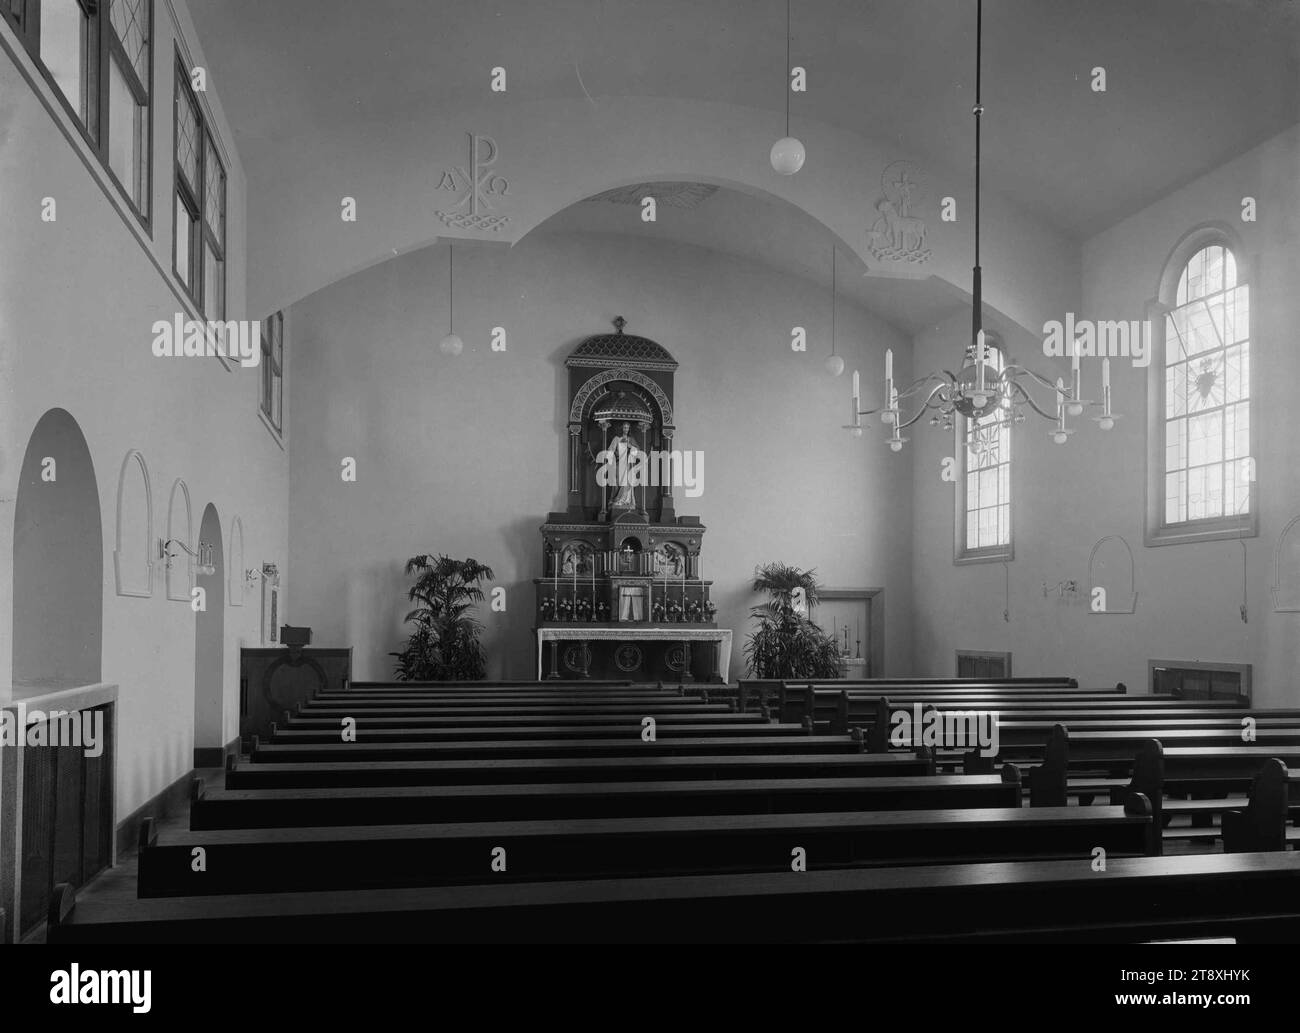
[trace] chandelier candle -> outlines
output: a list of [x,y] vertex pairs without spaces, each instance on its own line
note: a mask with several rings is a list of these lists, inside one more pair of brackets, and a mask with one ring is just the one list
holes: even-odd
[[[974,101],[971,111],[974,119],[974,252],[970,335],[962,343],[959,371],[940,368],[897,389],[894,384],[891,354],[887,351],[883,406],[858,415],[879,414],[883,423],[891,428],[887,443],[892,451],[900,451],[907,440],[900,432],[928,415],[930,424],[951,432],[957,417],[963,418],[981,433],[969,436],[976,443],[983,436],[1024,421],[1028,409],[1055,426],[1050,432],[1058,443],[1064,443],[1073,431],[1064,424],[1066,415],[1081,416],[1089,406],[1103,406],[1081,398],[1080,352],[1072,353],[1071,387],[1067,396],[1063,379],[1048,377],[1021,364],[1008,361],[997,341],[986,341],[982,323],[981,210],[982,33],[982,0],[977,5],[975,40],[976,59]],[[1103,431],[1112,429],[1115,415],[1105,411],[1092,419]],[[1045,395],[1056,386],[1058,390],[1058,408],[1054,414]],[[909,414],[901,412],[899,399],[909,399]],[[857,437],[862,433],[857,422],[847,428]]]

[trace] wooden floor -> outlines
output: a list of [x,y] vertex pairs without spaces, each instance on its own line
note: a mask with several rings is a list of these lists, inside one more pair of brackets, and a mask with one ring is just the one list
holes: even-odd
[[[89,901],[124,902],[137,900],[138,872],[137,848],[133,843],[127,853],[119,854],[117,865],[101,873],[77,891],[78,899]],[[189,803],[187,799],[182,809],[158,822],[160,831],[177,830],[188,830],[190,826]],[[217,788],[224,784],[224,771],[220,768],[195,769],[194,775],[203,779],[206,786]],[[26,944],[44,944],[46,940],[46,927],[43,922],[20,942]]]

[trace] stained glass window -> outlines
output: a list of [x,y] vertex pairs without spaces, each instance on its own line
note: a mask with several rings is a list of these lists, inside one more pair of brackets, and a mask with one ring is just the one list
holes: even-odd
[[1250,359],[1248,286],[1238,284],[1236,262],[1231,249],[1216,244],[1197,250],[1180,274],[1174,308],[1165,315],[1164,424],[1164,524],[1171,525],[1248,515],[1254,469],[1250,446]]
[[[964,493],[964,555],[973,556],[992,550],[999,555],[1011,544],[1010,507],[1011,436],[1009,402],[995,406],[988,415],[963,421],[962,450]],[[1001,372],[1005,359],[1000,348],[986,343],[987,365]]]

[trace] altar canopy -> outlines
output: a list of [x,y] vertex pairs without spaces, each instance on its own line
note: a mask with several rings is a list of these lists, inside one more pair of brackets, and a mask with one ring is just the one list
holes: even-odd
[[[674,493],[700,465],[684,453],[675,440],[674,381],[678,365],[666,349],[652,339],[624,333],[625,319],[614,319],[615,332],[587,337],[568,357],[567,467],[561,474],[567,509],[550,513],[541,529],[542,577],[535,579],[540,678],[542,640],[550,641],[555,657],[549,677],[691,678],[697,666],[699,678],[719,678],[717,656],[706,648],[693,658],[681,632],[716,628],[709,583],[702,574],[702,547],[706,529],[696,517],[677,514]],[[581,647],[559,649],[562,642]]]

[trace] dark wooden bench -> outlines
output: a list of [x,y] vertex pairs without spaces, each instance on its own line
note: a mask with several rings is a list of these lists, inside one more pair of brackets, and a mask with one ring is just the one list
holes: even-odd
[[626,687],[669,689],[675,691],[676,687],[660,682],[653,685],[625,680],[575,680],[567,680],[541,682],[534,680],[434,681],[361,680],[351,682],[347,691],[384,691],[388,690],[415,691],[471,690],[478,692],[521,689],[543,691],[562,691]]
[[1018,721],[1040,721],[1048,725],[1081,721],[1109,722],[1136,719],[1162,720],[1166,715],[1171,719],[1182,718],[1241,722],[1240,718],[1248,714],[1264,718],[1300,716],[1291,711],[1246,711],[1233,704],[1216,704],[1208,707],[1190,706],[1171,697],[1131,697],[1069,702],[988,699],[974,700],[956,700],[942,699],[908,700],[895,697],[861,696],[843,691],[835,700],[834,714],[826,724],[831,734],[842,734],[855,728],[869,730],[879,723],[888,728],[890,714],[899,709],[913,715],[916,704],[925,709],[966,712],[974,710],[996,712],[999,716],[999,728]]
[[929,690],[939,688],[958,690],[993,686],[1010,687],[1025,685],[1037,687],[1071,689],[1079,687],[1074,678],[1012,678],[996,680],[961,678],[903,677],[880,677],[861,679],[838,679],[833,682],[804,681],[785,679],[743,679],[738,682],[737,697],[742,710],[752,706],[762,706],[777,703],[782,685],[798,685],[821,684],[843,689],[878,690],[882,693],[908,688]]
[[[1242,757],[1256,758],[1261,750],[1267,750],[1264,756],[1285,755],[1295,757],[1300,764],[1300,728],[1258,728],[1254,744],[1243,744],[1240,728],[1216,729],[1165,729],[1138,731],[1115,730],[1077,731],[1071,726],[1069,764],[1073,767],[1104,767],[1115,773],[1127,772],[1137,746],[1148,739],[1157,738],[1169,751],[1187,749],[1209,751],[1201,754],[1172,753],[1177,759],[1205,757],[1219,772],[1231,767],[1229,751],[1236,748],[1246,750]],[[1016,738],[1000,741],[1000,758],[1020,763],[1042,755],[1041,739],[1034,741],[1042,733],[1035,733],[1034,737]],[[1246,766],[1237,778],[1252,777],[1259,769]]]
[[702,714],[734,712],[734,704],[682,701],[646,702],[636,704],[611,704],[579,703],[527,704],[504,706],[451,704],[444,706],[413,703],[409,706],[357,704],[352,705],[304,703],[297,712],[305,716],[351,716],[355,717],[412,716],[478,717],[543,715],[548,716],[591,715],[652,716],[680,714],[697,717]]
[[233,756],[227,757],[226,784],[228,789],[369,786],[437,786],[515,784],[534,780],[554,782],[591,782],[787,778],[869,778],[933,774],[933,758],[923,754],[898,752],[889,754],[760,754],[680,756],[642,755],[602,757],[554,757],[501,760],[464,760],[342,761],[319,763],[281,763],[240,765]]
[[779,691],[776,710],[782,722],[801,722],[810,719],[814,727],[831,725],[836,719],[842,694],[847,693],[850,700],[859,699],[873,702],[883,696],[907,705],[913,702],[928,702],[940,707],[941,702],[993,709],[996,702],[1039,701],[1061,704],[1068,701],[1108,703],[1126,691],[1122,684],[1112,689],[1083,690],[1061,687],[1054,689],[1020,686],[1013,689],[1000,689],[995,686],[982,685],[956,690],[939,687],[932,689],[885,686],[866,688],[847,688],[830,683],[783,683]]
[[[592,713],[580,714],[546,712],[522,715],[482,714],[466,716],[391,715],[375,716],[366,714],[321,716],[285,711],[284,727],[325,730],[335,734],[342,728],[343,717],[351,716],[359,729],[430,729],[515,728],[551,726],[562,724],[566,727],[614,728],[640,724],[641,715]],[[667,714],[658,711],[652,715],[659,726],[698,725],[702,724],[752,727],[764,725],[769,720],[756,713],[742,714],[712,710],[705,713],[686,712]],[[801,735],[808,731],[800,726]]]
[[626,879],[135,900],[90,899],[79,905],[67,884],[58,886],[49,913],[48,937],[50,944],[155,942],[202,943],[586,942],[596,943],[709,941],[782,943],[828,941],[982,943],[1014,941],[1131,942],[1163,937],[1234,936],[1240,941],[1294,942],[1300,935],[1300,855],[1292,851],[1203,856],[1121,858],[1108,862],[1105,872],[1094,872],[1088,859]]
[[534,783],[510,785],[406,786],[245,790],[206,789],[197,778],[191,786],[191,829],[262,828],[504,820],[627,817],[983,807],[1018,807],[1021,802],[1020,773],[1012,766],[1005,766],[999,775],[824,778],[766,778],[593,783]]
[[[151,819],[146,819],[140,832],[139,889],[140,897],[434,885],[738,871],[789,871],[793,847],[804,849],[809,870],[859,866],[1058,857],[1089,857],[1096,846],[1112,857],[1154,854],[1154,832],[1149,805],[1135,799],[1128,807],[1038,809],[1007,808],[796,814],[763,814],[509,822],[167,833],[160,842]],[[505,871],[492,871],[493,850],[505,850]],[[194,850],[204,851],[205,871],[193,871]]]
[[337,739],[324,743],[264,743],[254,736],[249,760],[255,764],[428,760],[518,759],[556,757],[614,757],[796,754],[803,755],[862,754],[864,745],[861,736],[751,736],[741,729],[726,735],[678,738],[668,731],[654,741],[642,741],[640,728],[631,728],[622,736],[597,739],[539,739],[507,741],[428,742],[410,741],[376,742],[342,742]]
[[703,701],[703,697],[670,692],[619,690],[608,690],[603,692],[579,693],[465,693],[461,692],[406,694],[342,692],[322,692],[311,697],[310,702],[320,704],[406,705],[416,703],[431,705],[445,705],[451,703],[466,705],[502,706],[524,703],[538,703],[542,704],[583,702],[596,704],[637,702],[644,701],[685,704]]
[[[358,742],[371,743],[401,742],[420,743],[469,743],[480,741],[553,740],[557,739],[580,740],[641,737],[642,727],[638,722],[594,725],[576,725],[472,726],[451,728],[358,726],[355,734]],[[666,724],[657,733],[662,738],[708,738],[742,735],[751,738],[790,739],[796,737],[808,738],[805,729],[798,725],[769,722],[732,723]],[[317,727],[305,727],[291,720],[286,728],[272,722],[268,741],[277,744],[338,743],[342,741],[340,721],[328,721]]]
[[1286,850],[1289,829],[1287,823],[1291,797],[1290,785],[1300,786],[1300,772],[1293,772],[1279,759],[1271,758],[1266,761],[1252,783],[1247,806],[1239,810],[1225,810],[1222,815],[1222,833],[1225,851],[1230,853]]

